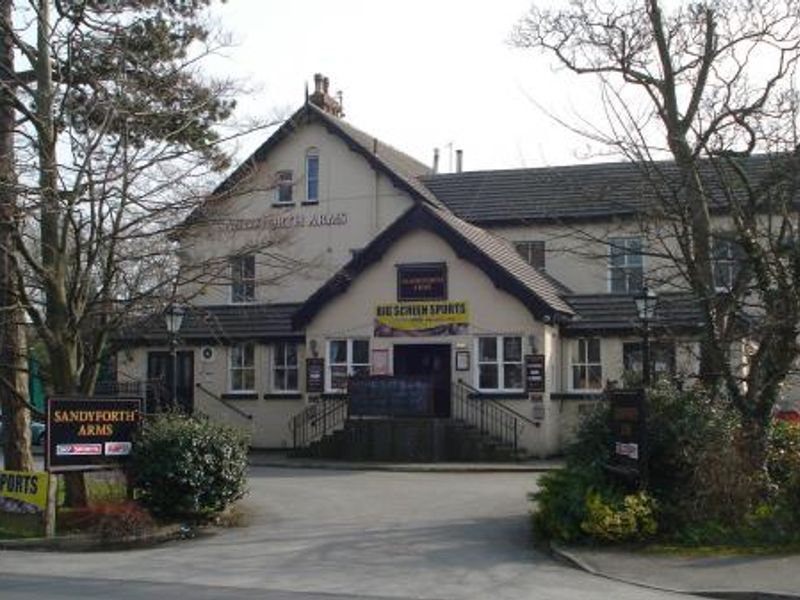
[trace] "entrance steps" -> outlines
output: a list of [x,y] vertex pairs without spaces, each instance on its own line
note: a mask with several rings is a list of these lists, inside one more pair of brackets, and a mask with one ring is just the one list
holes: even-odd
[[333,431],[306,447],[296,449],[292,454],[302,457],[356,461],[406,462],[510,462],[527,458],[526,453],[477,429],[464,421],[451,418],[361,418],[347,420],[343,428]]

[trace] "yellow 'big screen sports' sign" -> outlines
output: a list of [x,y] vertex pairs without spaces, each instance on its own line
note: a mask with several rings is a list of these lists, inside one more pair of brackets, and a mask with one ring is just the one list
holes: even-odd
[[469,312],[468,303],[463,301],[432,301],[428,302],[402,302],[377,304],[374,322],[374,336],[379,337],[413,337],[447,335],[457,335],[466,333],[469,322]]

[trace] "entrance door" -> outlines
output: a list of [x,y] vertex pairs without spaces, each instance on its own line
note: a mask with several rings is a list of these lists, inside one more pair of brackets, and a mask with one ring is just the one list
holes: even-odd
[[186,413],[193,413],[194,367],[194,351],[177,351],[177,384],[176,388],[177,402],[172,398],[173,388],[173,364],[171,352],[158,351],[148,353],[148,380],[160,379],[163,383],[163,388],[160,393],[156,390],[150,391],[146,400],[146,412],[154,412],[162,410],[177,409]]
[[394,374],[400,376],[429,376],[433,378],[434,401],[434,414],[438,417],[450,417],[451,369],[451,348],[449,344],[409,344],[409,345],[394,345]]

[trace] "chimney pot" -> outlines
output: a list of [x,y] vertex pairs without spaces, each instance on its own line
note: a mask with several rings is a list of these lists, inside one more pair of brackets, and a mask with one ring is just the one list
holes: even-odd
[[461,173],[463,168],[463,150],[461,149],[457,149],[456,152],[456,171],[457,173]]
[[327,77],[323,77],[322,81],[322,85],[323,93],[328,94],[329,90],[329,78]]
[[439,159],[440,157],[438,148],[434,148],[433,165],[432,169],[434,174],[438,173],[439,165]]
[[315,92],[318,93],[322,93],[323,89],[323,75],[319,73],[314,74]]

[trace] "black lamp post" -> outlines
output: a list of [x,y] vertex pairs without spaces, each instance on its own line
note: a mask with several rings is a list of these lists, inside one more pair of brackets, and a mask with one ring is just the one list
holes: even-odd
[[185,310],[182,306],[171,304],[166,310],[164,314],[167,332],[169,333],[170,350],[172,366],[172,380],[171,399],[173,408],[177,408],[177,335],[180,329],[185,312]]
[[649,326],[654,317],[657,303],[657,298],[656,294],[645,286],[634,298],[635,300],[639,318],[642,324],[642,382],[644,388],[648,388],[651,383]]

